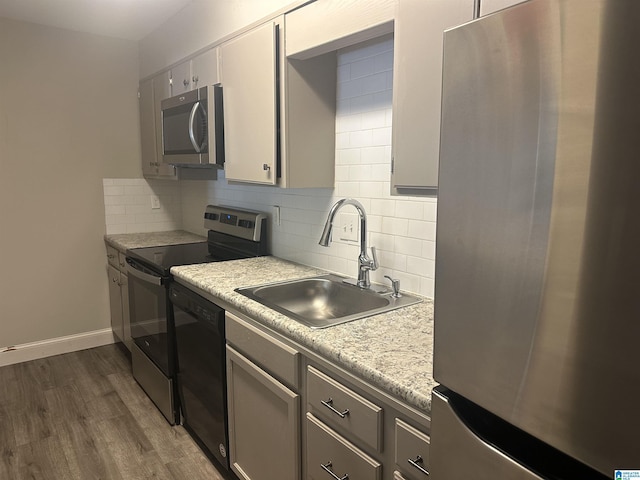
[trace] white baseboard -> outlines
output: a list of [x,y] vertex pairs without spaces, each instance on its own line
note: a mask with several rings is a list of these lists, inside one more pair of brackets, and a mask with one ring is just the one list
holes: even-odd
[[114,337],[111,329],[107,328],[99,330],[45,340],[8,347],[0,347],[0,367],[66,353],[114,343]]

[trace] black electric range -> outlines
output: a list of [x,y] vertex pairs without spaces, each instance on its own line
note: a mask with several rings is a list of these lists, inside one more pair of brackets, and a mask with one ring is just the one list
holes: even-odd
[[169,292],[173,282],[170,270],[173,266],[196,264],[248,258],[267,254],[266,225],[266,214],[229,207],[208,205],[204,215],[204,224],[208,231],[207,242],[130,249],[126,252],[132,345],[132,368],[134,377],[170,423],[174,424],[180,419],[179,398],[176,379],[178,370],[175,315]]

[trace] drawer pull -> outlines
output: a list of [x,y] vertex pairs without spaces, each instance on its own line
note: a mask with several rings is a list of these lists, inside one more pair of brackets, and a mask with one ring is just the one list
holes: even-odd
[[419,455],[418,454],[415,460],[409,459],[408,458],[408,463],[417,469],[422,473],[428,476],[429,476],[429,472],[426,470],[424,466],[423,467],[424,462],[423,458]]
[[350,476],[346,473],[341,477],[339,477],[331,470],[332,464],[331,460],[325,464],[320,464],[321,468],[327,472],[336,480],[348,480]]
[[323,400],[321,401],[322,405],[323,405],[329,409],[341,418],[345,418],[349,413],[349,409],[346,409],[341,412],[334,407],[333,406],[333,400],[331,397],[326,400],[327,401]]

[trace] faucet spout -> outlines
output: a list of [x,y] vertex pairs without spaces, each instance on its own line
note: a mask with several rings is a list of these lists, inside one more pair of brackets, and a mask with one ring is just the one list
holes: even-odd
[[346,198],[340,200],[333,205],[329,212],[319,243],[321,246],[328,247],[331,241],[331,234],[335,217],[338,211],[345,205],[351,205],[355,207],[360,217],[360,251],[358,259],[358,263],[359,267],[357,285],[361,288],[370,288],[369,271],[378,269],[378,263],[375,247],[371,247],[372,259],[369,258],[367,252],[367,231],[366,227],[367,223],[367,218],[365,210],[362,204],[357,200],[350,198]]

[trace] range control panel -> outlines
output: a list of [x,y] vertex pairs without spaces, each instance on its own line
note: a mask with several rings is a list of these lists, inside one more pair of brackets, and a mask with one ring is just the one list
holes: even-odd
[[259,241],[261,237],[261,232],[263,221],[267,218],[264,213],[255,211],[247,210],[224,206],[207,205],[204,215],[204,227],[210,230],[216,231],[243,238],[254,241]]

